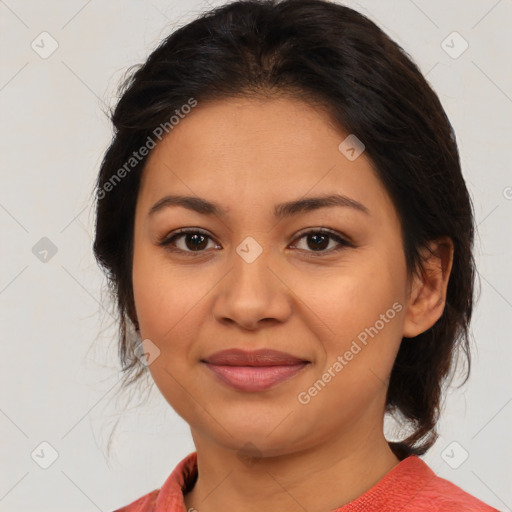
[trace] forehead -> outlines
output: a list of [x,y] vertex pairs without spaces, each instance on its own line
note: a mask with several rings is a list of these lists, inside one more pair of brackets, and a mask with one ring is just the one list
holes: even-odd
[[176,126],[151,152],[144,169],[138,198],[147,210],[167,193],[208,198],[226,207],[226,212],[247,206],[259,206],[302,197],[340,193],[364,204],[390,201],[365,153],[351,161],[338,148],[348,135],[335,127],[325,112],[300,101],[288,99],[242,99],[238,98],[200,104]]

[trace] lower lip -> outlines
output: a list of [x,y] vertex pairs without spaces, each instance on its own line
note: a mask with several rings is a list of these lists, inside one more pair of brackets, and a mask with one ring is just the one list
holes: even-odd
[[305,362],[297,365],[275,366],[224,366],[205,363],[208,368],[224,383],[240,391],[253,392],[263,391],[284,381],[292,377],[302,370],[308,363]]

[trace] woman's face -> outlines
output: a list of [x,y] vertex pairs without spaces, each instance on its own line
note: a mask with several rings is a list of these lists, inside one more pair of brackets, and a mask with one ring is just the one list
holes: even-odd
[[[199,105],[175,127],[150,154],[143,173],[136,211],[134,238],[133,283],[136,311],[152,377],[166,400],[190,424],[194,439],[236,450],[249,443],[265,456],[289,453],[340,438],[359,440],[382,423],[388,378],[405,329],[408,294],[408,283],[399,220],[390,198],[376,176],[362,148],[343,141],[348,135],[332,128],[325,114],[299,101],[235,99]],[[260,367],[247,367],[248,361],[211,359],[215,353],[228,349],[254,350],[273,349],[294,356],[287,361],[258,359]],[[166,196],[195,197],[196,203],[166,201],[150,212]],[[338,197],[326,205],[321,206],[317,198]],[[171,237],[184,227],[193,233]],[[199,200],[216,205],[216,214],[211,206],[199,205]]]

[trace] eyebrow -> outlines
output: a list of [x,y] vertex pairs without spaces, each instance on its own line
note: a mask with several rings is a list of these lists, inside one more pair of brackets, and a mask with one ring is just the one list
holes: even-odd
[[[346,196],[339,194],[333,194],[315,197],[299,199],[274,205],[274,216],[279,219],[289,217],[301,213],[329,207],[349,207],[368,215],[370,214],[368,208],[359,202]],[[156,202],[149,211],[148,216],[152,216],[157,212],[167,207],[180,206],[203,215],[224,217],[228,214],[229,210],[214,202],[199,197],[175,195],[167,195]]]

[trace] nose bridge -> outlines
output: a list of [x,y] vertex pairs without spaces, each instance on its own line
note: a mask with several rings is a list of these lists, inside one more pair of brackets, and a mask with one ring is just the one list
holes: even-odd
[[[272,319],[283,322],[290,313],[290,305],[285,286],[281,283],[276,274],[277,263],[273,257],[274,252],[270,248],[265,247],[252,236],[248,236],[233,250],[231,270],[221,284],[213,308],[214,317],[221,321],[230,320],[246,328],[255,329],[260,320],[267,319]],[[259,236],[260,241],[263,241],[263,237]]]

